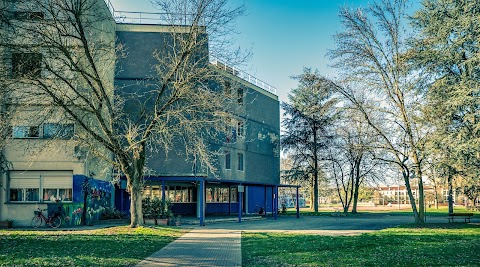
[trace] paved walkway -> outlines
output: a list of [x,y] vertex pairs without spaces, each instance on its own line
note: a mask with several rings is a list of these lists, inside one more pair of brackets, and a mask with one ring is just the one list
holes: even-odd
[[196,228],[139,263],[136,267],[165,266],[203,266],[207,267],[214,266],[242,266],[241,247],[241,232],[236,230],[214,229],[206,229]]

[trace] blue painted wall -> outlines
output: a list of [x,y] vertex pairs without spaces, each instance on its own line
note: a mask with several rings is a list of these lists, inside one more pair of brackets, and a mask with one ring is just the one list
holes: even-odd
[[[270,187],[258,186],[249,186],[247,187],[248,193],[248,209],[249,213],[256,213],[263,207],[264,211],[271,212],[272,210],[272,188]],[[265,206],[265,195],[267,200]]]

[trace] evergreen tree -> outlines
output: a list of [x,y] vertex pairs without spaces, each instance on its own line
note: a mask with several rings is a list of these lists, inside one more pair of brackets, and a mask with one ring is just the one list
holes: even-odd
[[426,121],[430,122],[434,129],[430,144],[431,153],[440,159],[438,166],[447,177],[449,186],[450,212],[453,212],[452,191],[452,180],[454,176],[477,177],[480,164],[480,57],[479,45],[480,35],[480,1],[429,0],[424,0],[421,8],[413,18],[413,26],[418,32],[413,42],[413,48],[410,54],[416,67],[420,70],[426,80],[427,98],[427,104],[425,110]]
[[281,105],[284,111],[284,117],[282,124],[285,130],[281,140],[283,150],[291,153],[291,157],[294,162],[292,172],[297,174],[302,173],[301,177],[306,178],[310,178],[313,190],[312,198],[314,211],[318,213],[318,184],[321,173],[319,163],[322,158],[321,154],[329,145],[329,141],[332,137],[330,132],[330,128],[335,120],[336,115],[335,106],[338,100],[332,96],[331,82],[320,75],[318,71],[312,72],[311,69],[306,68],[302,74],[293,78],[298,80],[299,84],[298,88],[292,90],[292,92],[289,96],[290,104],[283,102]]

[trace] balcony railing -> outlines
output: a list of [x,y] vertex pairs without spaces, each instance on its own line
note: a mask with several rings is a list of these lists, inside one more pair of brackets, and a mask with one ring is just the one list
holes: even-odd
[[232,66],[230,66],[226,63],[212,56],[210,56],[210,63],[214,65],[218,68],[222,70],[238,77],[262,89],[275,95],[277,95],[277,89],[273,86],[247,73]]

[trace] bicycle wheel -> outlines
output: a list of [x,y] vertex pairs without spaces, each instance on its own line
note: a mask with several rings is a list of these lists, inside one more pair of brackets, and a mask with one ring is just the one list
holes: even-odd
[[60,217],[56,216],[57,217],[50,218],[50,220],[49,224],[52,228],[56,228],[60,227],[60,226],[62,223],[62,221]]
[[44,221],[41,217],[37,216],[36,216],[32,218],[31,225],[32,227],[37,228],[41,226],[44,222]]

